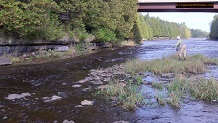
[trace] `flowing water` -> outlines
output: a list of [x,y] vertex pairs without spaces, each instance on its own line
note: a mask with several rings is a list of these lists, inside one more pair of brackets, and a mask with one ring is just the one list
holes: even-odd
[[[187,99],[181,105],[181,109],[176,109],[169,106],[147,105],[138,108],[133,111],[125,110],[113,105],[110,101],[103,100],[102,98],[92,95],[94,86],[86,83],[82,84],[82,87],[76,88],[72,87],[76,82],[86,77],[90,69],[104,68],[124,62],[129,59],[136,58],[147,60],[164,57],[176,53],[174,46],[176,44],[176,40],[165,40],[163,41],[147,41],[143,43],[143,45],[135,47],[128,47],[117,49],[108,49],[95,53],[74,58],[60,60],[48,63],[27,65],[6,66],[0,67],[0,122],[41,123],[57,123],[62,122],[65,120],[71,120],[77,123],[94,123],[92,122],[101,123],[110,123],[116,121],[125,121],[142,123],[147,122],[151,123],[166,122],[179,122],[183,123],[190,122],[218,122],[218,102],[213,102],[207,103],[202,101]],[[211,41],[203,39],[190,39],[185,41],[187,48],[187,55],[202,54],[206,56],[218,58],[218,41]],[[204,76],[209,78],[212,77],[218,79],[218,68],[215,66],[208,66],[208,71]],[[11,100],[7,99],[10,94],[23,94],[21,93],[27,94],[26,98],[22,98]],[[84,100],[91,100],[95,103],[92,106],[76,107]],[[155,93],[154,92],[151,87],[142,84],[142,91],[151,95]],[[45,102],[45,99],[53,96],[59,96],[61,99],[49,102]],[[154,98],[151,98],[146,101],[155,103]]]

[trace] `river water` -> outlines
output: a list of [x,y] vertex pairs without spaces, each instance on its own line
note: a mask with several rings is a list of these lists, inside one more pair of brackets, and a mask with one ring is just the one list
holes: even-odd
[[[165,40],[163,41],[145,41],[142,45],[134,47],[126,47],[118,49],[108,49],[95,53],[74,58],[60,60],[48,63],[27,65],[6,66],[0,67],[0,122],[17,122],[24,123],[28,122],[33,123],[46,123],[63,122],[64,120],[73,121],[77,123],[94,123],[92,122],[101,123],[110,123],[116,121],[125,121],[142,123],[146,122],[150,123],[169,122],[175,123],[198,122],[218,122],[218,102],[206,102],[188,99],[181,104],[181,109],[176,109],[169,106],[147,105],[138,108],[133,111],[125,110],[113,105],[110,101],[107,101],[99,97],[96,97],[92,94],[94,90],[94,85],[92,85],[85,83],[79,88],[73,88],[72,86],[78,81],[86,77],[90,69],[104,68],[124,62],[129,59],[136,58],[147,60],[164,57],[176,53],[174,46],[176,44],[176,40]],[[187,55],[202,54],[206,56],[218,58],[218,41],[211,41],[203,39],[191,39],[183,41],[187,44]],[[203,76],[218,78],[218,68],[214,66],[208,66],[208,72]],[[7,99],[9,94],[21,94],[25,92],[28,96],[18,99],[11,100]],[[95,103],[92,106],[76,107],[84,100],[91,100]],[[45,97],[51,97],[54,96],[58,96],[62,99],[49,102],[45,102]],[[149,87],[143,87],[147,85],[142,85],[142,89],[147,93],[153,93],[153,90]],[[154,100],[151,97],[148,102]]]

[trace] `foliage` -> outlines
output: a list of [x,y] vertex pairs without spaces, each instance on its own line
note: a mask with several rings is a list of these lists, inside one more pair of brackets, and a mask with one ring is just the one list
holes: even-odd
[[85,51],[83,44],[83,42],[78,43],[75,47],[76,53],[79,54],[83,54]]
[[[84,0],[63,0],[60,4],[61,7],[65,13],[69,13],[69,15],[70,19],[68,21],[64,22],[73,29],[76,28],[83,30],[96,36],[96,40],[98,41],[109,42],[116,42],[118,38],[119,39],[123,39],[129,37],[129,34],[135,21],[136,16],[137,2],[136,0],[132,1],[133,0],[128,0],[124,1],[120,0],[107,1],[101,0],[88,0],[90,1]],[[125,11],[128,10],[130,11]]]
[[116,40],[116,36],[115,33],[108,29],[104,28],[98,28],[97,30],[93,32],[93,33],[99,41],[106,42],[108,42]]
[[203,31],[199,29],[191,29],[191,34],[192,36],[190,37],[197,38],[201,38],[208,37],[209,33],[205,31]]
[[139,14],[138,13],[137,24],[139,27],[138,26],[140,33],[141,31],[141,35],[143,39],[151,39],[151,37],[149,31],[151,31],[151,30],[147,23],[144,19],[143,15]]
[[[13,34],[14,38],[30,39],[55,40],[62,38],[67,35],[72,39],[72,38],[77,41],[82,42],[86,39],[88,34],[92,34],[96,37],[95,40],[101,42],[111,42],[114,44],[120,44],[117,42],[126,39],[133,39],[137,43],[141,43],[142,40],[145,39],[149,40],[155,37],[164,37],[175,38],[178,34],[183,38],[188,38],[191,36],[191,32],[184,23],[177,23],[165,21],[155,17],[150,17],[149,14],[143,16],[143,15],[137,12],[137,0],[91,0],[21,0],[0,0],[0,29],[6,34]],[[212,23],[211,30],[215,30],[211,32],[212,38],[216,38],[216,19]]]
[[211,23],[210,32],[209,37],[212,39],[218,39],[218,15],[215,15],[212,22]]
[[4,0],[0,2],[0,8],[2,8],[0,12],[0,27],[2,27],[5,32],[11,32],[15,34],[20,38],[35,39],[41,39],[52,40],[60,38],[63,36],[62,28],[61,24],[58,19],[58,16],[54,13],[59,11],[59,7],[54,1],[50,0],[43,0],[41,1],[33,0],[29,3],[28,4],[21,2],[13,0],[7,1]]
[[117,42],[119,39],[130,38],[131,36],[130,32],[135,22],[137,14],[137,0],[127,0],[125,1],[119,0],[108,1],[102,0],[43,0],[39,1],[35,0],[12,0],[8,1],[6,0],[2,0],[0,3],[0,29],[4,31],[4,33],[11,33],[15,36],[17,36],[13,38],[32,39],[54,40],[59,39],[66,35],[70,37],[80,41],[84,41],[87,37],[87,33],[95,34],[96,38],[95,37],[96,41]]
[[[143,26],[143,28],[148,28],[149,39],[153,38],[154,37],[165,37],[174,38],[179,35],[184,38],[190,38],[191,36],[191,32],[189,28],[188,28],[184,22],[180,24],[178,23],[165,21],[160,19],[161,18],[155,17],[150,17],[149,14],[145,14],[147,15],[144,15],[144,18],[145,22],[149,25],[147,26]],[[150,26],[150,30],[149,28]]]

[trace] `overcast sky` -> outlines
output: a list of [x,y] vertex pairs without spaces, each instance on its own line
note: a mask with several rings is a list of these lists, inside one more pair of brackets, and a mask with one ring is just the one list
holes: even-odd
[[[165,20],[171,22],[176,22],[178,23],[185,22],[187,27],[191,29],[201,29],[201,30],[209,32],[210,30],[210,24],[213,19],[213,15],[214,17],[215,13],[205,13],[196,12],[198,13],[190,12],[149,12],[150,17],[151,16],[158,17],[163,20]],[[142,12],[142,14],[148,14],[143,12]]]

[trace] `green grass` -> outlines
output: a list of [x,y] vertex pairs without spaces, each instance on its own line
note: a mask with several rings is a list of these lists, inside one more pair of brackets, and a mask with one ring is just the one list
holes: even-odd
[[166,105],[166,101],[164,96],[161,94],[159,93],[161,92],[157,92],[155,96],[156,99],[159,105],[165,106]]
[[206,70],[206,66],[209,65],[217,65],[218,63],[218,59],[214,58],[209,58],[202,55],[195,55],[187,57],[187,60],[183,61],[178,60],[178,56],[177,55],[173,55],[164,58],[147,61],[145,61],[137,59],[130,60],[125,63],[124,64],[124,69],[127,73],[131,73],[133,70],[135,73],[142,72],[147,72],[145,71],[153,72],[154,74],[173,73],[186,73],[197,74],[204,73]]
[[171,106],[176,108],[180,108],[180,97],[178,97],[178,95],[173,92],[172,91],[169,95],[168,100],[167,98],[167,103],[171,105]]
[[207,101],[218,100],[218,81],[214,79],[210,79],[208,80],[204,78],[199,78],[201,79],[198,79],[188,83],[188,84],[190,87],[188,88],[190,95],[194,97],[195,98]]
[[186,77],[181,75],[177,75],[174,81],[168,85],[169,97],[169,104],[174,106],[175,107],[180,107],[178,106],[179,100],[179,98],[183,96],[191,96],[196,99],[204,100],[205,101],[209,101],[218,100],[218,81],[212,78],[213,79],[206,79],[202,77],[196,77],[186,78]]
[[125,86],[119,85],[119,80],[114,80],[110,82],[108,87],[104,89],[98,89],[96,93],[97,95],[101,95],[105,97],[107,99],[111,99],[115,97],[115,99],[116,103],[125,109],[133,109],[138,105],[144,101],[143,97],[141,93],[139,93],[138,89],[139,89],[137,85],[136,84],[132,84],[132,82],[127,82],[129,83]]
[[161,83],[156,82],[152,82],[152,87],[158,89],[158,90],[162,90],[163,88],[163,84]]

